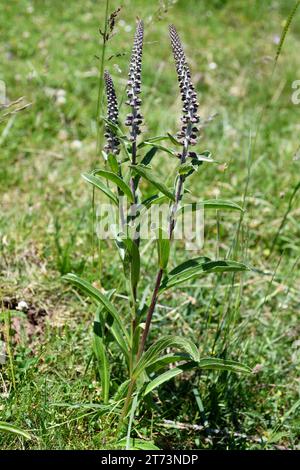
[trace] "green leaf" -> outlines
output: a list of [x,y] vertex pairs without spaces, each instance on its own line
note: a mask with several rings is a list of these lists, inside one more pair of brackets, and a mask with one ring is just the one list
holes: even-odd
[[230,260],[220,260],[212,261],[204,257],[197,257],[181,264],[171,271],[168,274],[163,280],[160,288],[160,292],[164,291],[169,288],[182,283],[193,278],[211,273],[232,272],[240,272],[249,270],[249,267],[242,263]]
[[129,384],[131,381],[132,380],[128,379],[127,380],[121,383],[118,388],[114,396],[114,401],[116,402],[120,401],[125,398],[127,393]]
[[147,209],[153,205],[155,204],[159,204],[163,203],[168,202],[168,198],[164,195],[160,195],[160,196],[157,194],[151,196],[145,200],[141,202],[141,206],[143,207],[143,206],[147,208]]
[[150,164],[153,158],[157,152],[158,148],[156,147],[152,147],[146,154],[143,158],[141,162],[141,164],[146,166]]
[[109,164],[113,173],[118,174],[119,169],[119,165],[116,156],[114,154],[110,153],[107,158]]
[[71,273],[64,276],[63,275],[63,279],[71,283],[80,289],[93,299],[99,304],[103,305],[104,308],[110,313],[114,320],[114,323],[111,327],[111,331],[124,354],[126,358],[128,358],[129,342],[128,334],[121,320],[118,312],[116,309],[106,296],[88,282]]
[[174,194],[171,192],[169,190],[164,183],[163,183],[155,176],[153,174],[152,170],[151,170],[147,167],[139,165],[130,165],[131,168],[143,178],[150,182],[151,183],[160,191],[164,194],[170,199],[174,201],[175,199]]
[[154,379],[148,383],[143,394],[145,396],[162,384],[166,382],[185,371],[195,367],[197,367],[197,363],[193,362],[190,363],[182,365],[171,369],[161,374]]
[[191,163],[183,163],[185,164],[180,164],[178,168],[178,174],[184,176],[189,176],[195,172],[196,171],[194,167]]
[[140,275],[140,256],[139,249],[137,245],[134,241],[129,238],[125,239],[122,239],[122,241],[126,247],[128,259],[130,265],[131,283],[133,290],[136,288],[139,281]]
[[23,430],[12,424],[6,422],[0,421],[0,431],[8,432],[19,435],[29,440],[33,438],[32,437],[28,432]]
[[162,135],[160,136],[156,136],[152,138],[147,139],[147,141],[142,141],[138,146],[138,148],[143,148],[145,146],[145,142],[147,142],[153,144],[156,142],[162,141],[167,139],[167,137],[166,135]]
[[192,162],[195,164],[198,162],[204,162],[213,163],[214,161],[211,155],[212,155],[210,151],[205,151],[200,154],[196,154],[196,156],[192,158]]
[[218,199],[213,199],[211,200],[207,200],[201,201],[197,203],[191,203],[186,205],[179,208],[177,213],[186,212],[192,211],[193,212],[197,210],[201,207],[204,207],[204,209],[217,209],[232,210],[236,210],[242,212],[244,212],[243,208],[237,204],[231,201],[229,201]]
[[158,371],[168,365],[177,362],[187,361],[190,360],[190,355],[185,353],[170,353],[172,354],[167,354],[163,356],[161,356],[155,361],[147,368],[147,373],[148,375],[154,372]]
[[[143,158],[141,162],[141,165],[147,166],[147,164],[148,166],[157,152],[158,148],[156,147],[152,147],[146,154]],[[135,176],[134,181],[134,182],[136,189],[138,185],[141,177],[139,174]]]
[[[156,143],[158,140],[155,141],[150,139],[147,141],[142,142],[139,146],[140,148],[145,146],[149,146],[156,147],[157,149],[167,153],[173,156],[176,156],[176,152],[166,147]],[[165,140],[161,138],[160,138],[159,140]]]
[[138,394],[136,394],[133,399],[129,416],[129,421],[127,430],[126,445],[126,450],[130,450],[132,444],[130,436],[135,413],[138,406]]
[[[99,305],[96,311],[95,315],[93,331],[94,332],[93,343],[93,348],[96,359],[101,382],[103,400],[104,404],[108,403],[109,396],[110,380],[110,367],[106,351],[105,338],[104,339],[106,319],[102,313],[104,309],[103,305]],[[114,292],[112,289],[107,295],[110,301],[110,298]]]
[[158,259],[159,267],[164,270],[165,270],[168,264],[169,257],[170,251],[170,241],[167,233],[161,228],[159,228],[158,231],[157,243],[158,255]]
[[98,169],[93,172],[94,175],[99,175],[117,185],[120,190],[127,196],[130,201],[130,202],[134,202],[134,198],[130,188],[121,177],[120,177],[114,173],[106,170]]
[[83,178],[95,187],[99,189],[107,196],[117,205],[118,205],[118,200],[116,196],[101,180],[101,179],[96,176],[88,174],[89,173],[85,173],[81,175]]
[[229,371],[237,373],[250,374],[251,372],[251,368],[250,368],[246,365],[236,361],[217,358],[203,358],[198,362],[198,366],[202,369],[206,369],[223,370]]
[[177,140],[172,134],[168,133],[167,134],[167,135],[170,140],[174,145],[182,147],[182,143]]
[[205,209],[219,209],[232,210],[236,210],[241,212],[245,212],[243,208],[237,204],[231,201],[229,201],[218,199],[214,199],[210,200],[205,200],[199,203],[203,205]]
[[223,370],[237,373],[250,374],[252,369],[246,365],[235,361],[216,358],[204,358],[196,362],[191,362],[184,364],[180,365],[165,372],[156,377],[148,383],[146,387],[143,395],[145,396],[153,390],[162,384],[183,372],[190,369],[195,368],[219,370]]
[[107,356],[104,342],[102,337],[98,336],[95,332],[94,337],[94,351],[97,361],[101,381],[103,400],[103,404],[107,404],[109,399],[110,377],[110,369],[109,362]]
[[[129,450],[161,450],[151,441],[147,441],[142,439],[136,438],[130,438],[129,443],[130,445]],[[121,446],[122,448],[126,446],[127,440],[125,437],[118,442],[118,446]]]
[[173,336],[169,335],[161,338],[154,343],[149,348],[143,355],[133,371],[132,377],[136,379],[143,371],[157,361],[160,356],[162,351],[169,347],[176,348],[183,351],[188,354],[190,359],[196,362],[200,360],[198,350],[194,343],[187,339],[177,336]]

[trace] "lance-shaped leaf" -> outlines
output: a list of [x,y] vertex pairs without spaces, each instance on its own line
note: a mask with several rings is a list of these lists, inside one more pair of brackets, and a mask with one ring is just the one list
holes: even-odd
[[128,386],[129,386],[131,380],[129,379],[126,380],[120,384],[114,396],[114,401],[117,402],[118,402],[124,399],[126,396],[128,390]]
[[102,391],[103,403],[107,405],[109,397],[110,375],[110,371],[109,362],[107,357],[106,350],[103,338],[99,336],[95,333],[94,338],[94,343],[93,347],[96,358],[101,381]]
[[[110,367],[107,354],[106,348],[105,337],[105,329],[106,317],[103,313],[104,308],[103,305],[99,305],[97,309],[95,314],[94,325],[93,332],[94,330],[94,340],[93,349],[97,360],[97,364],[100,377],[101,381],[103,402],[107,405],[109,397],[110,381]],[[114,291],[112,289],[107,295],[109,301]]]
[[139,175],[143,178],[148,181],[154,186],[161,192],[167,196],[170,199],[174,201],[175,199],[174,195],[160,179],[153,175],[153,173],[148,167],[139,165],[131,165],[131,168]]
[[82,174],[83,178],[95,187],[99,189],[117,205],[118,205],[118,201],[117,197],[107,186],[107,185],[102,182],[101,179],[96,176],[86,173]]
[[168,202],[168,198],[166,197],[168,196],[155,194],[146,199],[141,202],[141,206],[143,209],[143,207],[147,208],[147,209],[153,205],[157,205]]
[[192,163],[196,164],[198,162],[202,162],[213,163],[215,162],[210,151],[207,150],[199,154],[197,153],[192,152],[192,156],[191,159]]
[[174,353],[168,354],[161,356],[146,369],[148,375],[161,369],[166,367],[166,366],[174,363],[177,362],[177,363],[185,361],[186,362],[190,360],[190,356],[186,353],[178,352],[179,353]]
[[149,382],[146,387],[144,392],[144,396],[145,396],[157,387],[175,377],[185,371],[193,368],[208,369],[225,371],[237,373],[247,374],[251,374],[251,369],[246,365],[236,361],[217,358],[204,358],[196,362],[189,362],[185,364],[180,365],[169,370],[159,375]]
[[202,369],[206,369],[223,370],[237,373],[250,374],[252,371],[250,367],[237,361],[221,359],[222,358],[215,358],[208,357],[208,358],[199,359],[198,366]]
[[26,431],[10,423],[6,422],[0,421],[0,429],[1,433],[2,431],[11,433],[24,437],[24,438],[29,440],[32,439],[32,436]]
[[178,336],[173,336],[169,335],[161,338],[151,345],[147,351],[143,355],[136,366],[134,370],[132,375],[135,380],[146,368],[147,368],[157,361],[161,354],[166,348],[170,347],[178,349],[184,352],[189,355],[191,361],[198,362],[200,358],[199,356],[199,352],[195,344],[189,340]]
[[123,448],[126,446],[128,451],[129,450],[160,450],[152,441],[148,441],[138,438],[130,438],[129,441],[129,446],[127,445],[128,443],[127,438],[123,438],[116,444],[119,446]]
[[175,138],[172,134],[168,133],[167,134],[167,135],[170,140],[173,144],[177,146],[182,147],[182,143]]
[[158,149],[157,147],[152,147],[145,155],[141,161],[141,165],[142,165],[146,166],[150,164],[152,160],[156,153],[157,153]]
[[[141,162],[141,165],[146,166],[150,164],[153,158],[157,152],[158,148],[156,147],[152,147],[146,154],[143,158]],[[134,182],[136,189],[138,185],[141,177],[138,173],[134,178]]]
[[118,174],[119,168],[118,160],[117,159],[116,155],[109,153],[107,157],[107,160],[113,173]]
[[164,383],[175,377],[185,371],[197,367],[197,363],[195,362],[189,362],[191,363],[184,364],[177,367],[175,367],[163,373],[156,377],[148,383],[143,394],[145,396],[158,387]]
[[231,201],[224,200],[218,199],[212,199],[210,200],[206,200],[195,203],[194,202],[183,206],[178,209],[177,214],[189,212],[191,211],[194,212],[202,208],[207,209],[230,210],[234,210],[242,212],[244,212],[243,208],[236,203]]
[[[146,141],[142,141],[138,146],[138,148],[141,148],[147,145],[151,145],[161,141],[170,140],[174,145],[182,147],[182,143],[177,139],[172,134],[168,132],[166,135],[157,136],[152,138],[147,139]],[[163,150],[174,155],[175,155],[175,152],[174,152],[170,149],[164,147]]]
[[203,205],[205,209],[217,209],[232,210],[236,210],[244,213],[244,209],[236,203],[231,201],[224,200],[218,199],[213,199],[209,200],[205,200],[199,203]]
[[157,243],[158,255],[158,259],[159,267],[164,270],[165,270],[168,264],[169,257],[170,251],[170,241],[167,233],[161,228],[158,229]]
[[199,257],[187,261],[181,264],[171,271],[168,274],[163,280],[161,285],[160,292],[164,291],[176,285],[181,284],[186,281],[197,277],[212,273],[233,272],[240,272],[249,270],[249,267],[242,263],[230,260],[220,260],[212,261],[204,257]]
[[111,331],[124,354],[127,359],[129,347],[129,341],[128,334],[121,320],[118,312],[114,306],[109,300],[106,296],[88,282],[71,273],[64,276],[63,275],[63,279],[71,283],[82,290],[84,292],[107,310],[113,318],[115,325],[113,324],[111,327]]
[[169,148],[162,145],[156,143],[160,140],[165,140],[162,138],[158,139],[158,138],[155,140],[150,140],[150,139],[141,143],[139,146],[139,148],[146,146],[156,147],[157,149],[169,154],[169,155],[176,156],[176,152]]
[[117,186],[128,198],[130,202],[134,202],[134,198],[130,188],[125,182],[122,178],[113,172],[108,171],[106,170],[98,169],[93,172],[94,175],[98,175],[112,182],[117,185]]
[[125,238],[127,239],[122,239],[122,243],[123,243],[126,249],[125,256],[127,256],[130,267],[131,283],[133,291],[136,288],[139,281],[140,275],[140,256],[139,249],[137,245],[134,241],[129,238]]

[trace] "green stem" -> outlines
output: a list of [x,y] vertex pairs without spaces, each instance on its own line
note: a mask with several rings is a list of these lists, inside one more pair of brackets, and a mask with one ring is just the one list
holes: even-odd
[[98,96],[97,99],[96,122],[98,123],[97,136],[97,141],[96,152],[97,158],[102,147],[103,141],[102,122],[100,118],[101,112],[101,108],[103,99],[104,85],[104,71],[105,57],[107,41],[108,16],[110,0],[106,0],[105,15],[104,23],[103,40],[99,70]]
[[[102,115],[101,108],[103,99],[104,87],[104,72],[105,56],[107,40],[107,32],[108,24],[109,6],[110,0],[106,0],[105,14],[104,21],[104,27],[102,48],[99,69],[98,94],[97,101],[96,116],[97,130],[97,134],[96,155],[95,164],[97,164],[99,154],[100,150],[103,146],[103,126],[102,121],[99,116]],[[93,229],[92,238],[92,250],[93,264],[94,262],[95,240],[95,232],[94,234],[95,226],[95,190],[93,186],[93,198],[92,231]],[[101,253],[102,249],[101,242],[99,239],[98,244],[99,272],[99,280],[101,285],[102,264],[101,259]]]

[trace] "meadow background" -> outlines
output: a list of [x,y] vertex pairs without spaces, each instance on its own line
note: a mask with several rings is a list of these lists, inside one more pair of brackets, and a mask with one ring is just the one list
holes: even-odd
[[[292,103],[292,83],[300,77],[300,9],[296,14],[290,27],[273,74],[274,58],[288,16],[296,0],[180,0],[176,1],[112,0],[111,11],[122,5],[114,36],[108,45],[106,66],[113,76],[119,96],[123,96],[136,16],[145,20],[142,108],[145,117],[144,136],[177,131],[181,108],[174,66],[168,39],[168,23],[174,23],[182,37],[199,97],[201,119],[215,118],[204,127],[199,150],[210,150],[218,164],[203,166],[191,181],[195,199],[218,197],[245,204],[247,209],[237,238],[240,216],[233,212],[206,212],[204,254],[223,257],[232,249],[236,258],[255,267],[258,271],[239,276],[226,275],[205,278],[165,297],[156,309],[151,338],[161,331],[188,336],[195,340],[203,353],[240,360],[254,368],[254,373],[247,378],[225,373],[194,373],[166,384],[155,394],[151,405],[140,410],[133,425],[133,434],[153,441],[159,448],[299,449],[299,233],[299,194],[293,192],[299,183],[300,107]],[[0,431],[0,448],[80,449],[110,448],[112,425],[92,404],[101,403],[101,384],[90,361],[94,306],[60,280],[63,273],[76,272],[105,289],[123,288],[118,257],[111,242],[102,247],[101,264],[92,239],[92,193],[80,175],[101,163],[101,157],[96,152],[97,127],[96,116],[100,46],[99,28],[103,24],[105,0],[0,1],[0,80],[5,81],[7,102],[23,99],[11,109],[25,108],[0,118],[0,177],[1,205],[0,240],[1,348],[6,344],[6,359],[0,367],[0,421],[11,422],[32,433],[32,440]],[[174,165],[165,154],[156,154],[154,167],[166,179]],[[150,250],[147,265],[143,267],[144,284],[153,282],[154,269]],[[174,265],[184,259],[182,251],[174,249]],[[120,369],[117,358],[113,356],[116,382]]]

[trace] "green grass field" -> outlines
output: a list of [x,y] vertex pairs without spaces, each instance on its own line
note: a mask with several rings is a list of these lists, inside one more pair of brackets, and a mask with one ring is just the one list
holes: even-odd
[[[274,71],[274,61],[280,38],[296,0],[187,0],[169,1],[123,0],[115,35],[108,44],[106,67],[114,78],[119,98],[124,95],[136,16],[145,20],[142,106],[145,136],[177,131],[181,111],[180,98],[168,37],[168,24],[174,23],[181,34],[199,97],[201,119],[216,115],[203,130],[199,150],[210,150],[218,164],[204,166],[191,178],[194,200],[220,198],[242,204],[245,199],[246,211],[237,237],[240,214],[228,211],[208,211],[205,215],[205,234],[204,251],[207,256],[224,258],[233,250],[235,259],[246,262],[257,270],[241,275],[226,274],[197,280],[163,297],[155,311],[151,340],[164,333],[190,337],[198,344],[202,355],[214,354],[247,363],[256,372],[246,377],[225,372],[209,371],[187,373],[161,386],[146,404],[140,407],[133,422],[132,435],[152,441],[161,449],[299,449],[300,400],[299,395],[299,254],[299,195],[295,190],[299,181],[300,107],[292,103],[293,81],[300,79],[300,7],[288,30]],[[0,431],[0,449],[105,449],[114,446],[113,415],[101,415],[96,405],[101,403],[101,383],[91,358],[91,347],[94,306],[83,296],[61,280],[62,273],[74,272],[107,290],[118,288],[117,306],[120,312],[125,311],[122,296],[126,294],[117,253],[112,242],[102,244],[99,256],[92,238],[92,190],[81,178],[81,173],[101,164],[101,156],[96,154],[97,126],[96,116],[100,46],[99,28],[103,25],[105,0],[0,1],[0,80],[5,83],[7,103],[24,98],[12,108],[1,110],[0,135],[0,177],[1,189],[0,248],[1,348],[6,346],[6,359],[0,367],[0,420],[11,423],[31,433],[32,439]],[[142,270],[142,287],[154,283],[153,249],[147,250]],[[155,170],[166,180],[174,166],[166,154],[158,153],[154,162]],[[122,366],[117,354],[112,350],[112,377],[116,384],[122,382]],[[185,259],[183,250],[176,244],[173,248],[174,266]],[[25,301],[29,309],[18,310],[19,301]],[[119,2],[111,0],[110,11],[119,7]],[[121,105],[121,113],[125,118],[126,106]],[[19,112],[8,112],[24,106]]]

